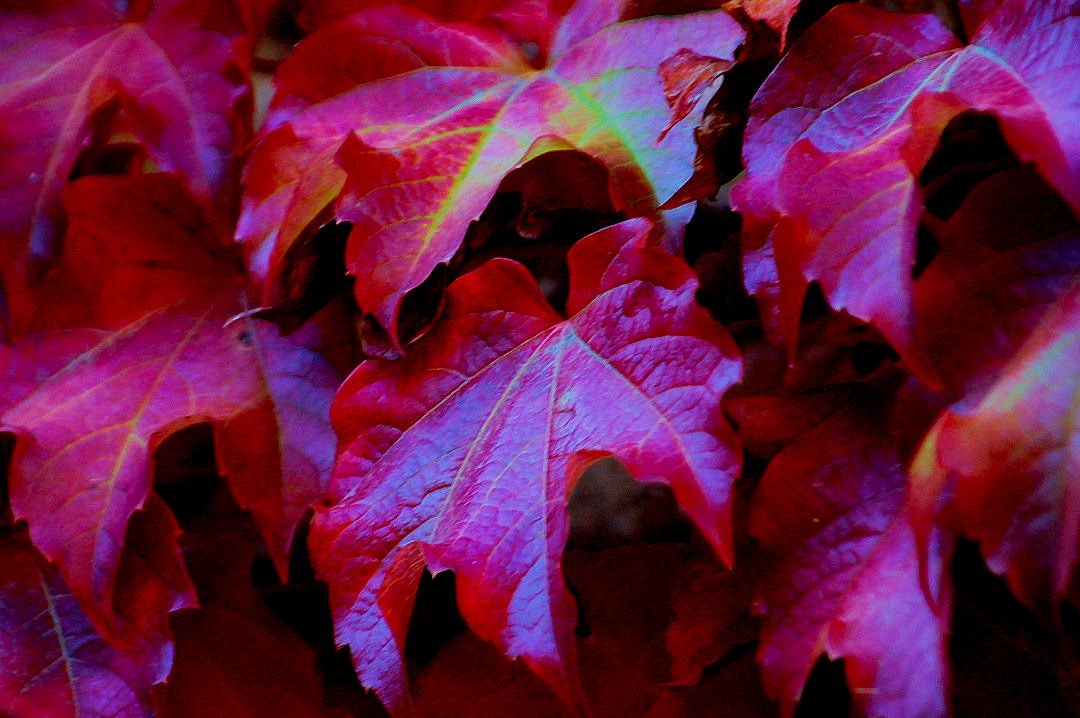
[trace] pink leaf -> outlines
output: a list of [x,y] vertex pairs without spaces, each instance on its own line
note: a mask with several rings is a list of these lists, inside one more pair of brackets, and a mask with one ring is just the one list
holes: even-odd
[[730,486],[739,462],[732,434],[717,409],[720,396],[740,376],[739,356],[724,332],[693,302],[695,283],[686,264],[644,243],[650,223],[636,219],[596,233],[577,244],[570,253],[571,288],[566,321],[554,313],[525,269],[512,261],[494,260],[450,285],[445,319],[402,361],[371,360],[360,365],[338,393],[332,414],[341,442],[331,490],[332,505],[317,511],[310,542],[318,572],[329,584],[338,641],[349,645],[360,678],[397,714],[410,711],[401,654],[408,617],[422,567],[455,570],[461,611],[472,630],[510,656],[519,656],[566,699],[576,702],[573,631],[575,612],[559,566],[567,530],[566,501],[581,470],[599,456],[614,455],[639,479],[664,480],[716,550],[730,563]]

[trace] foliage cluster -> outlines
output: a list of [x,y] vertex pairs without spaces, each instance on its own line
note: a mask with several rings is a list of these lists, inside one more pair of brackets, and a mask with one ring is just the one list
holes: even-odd
[[671,0],[292,0],[17,0],[0,8],[0,441],[6,473],[0,491],[0,715],[22,716],[746,716],[846,714],[906,718],[1080,714],[1080,582],[1080,3],[1076,0]]

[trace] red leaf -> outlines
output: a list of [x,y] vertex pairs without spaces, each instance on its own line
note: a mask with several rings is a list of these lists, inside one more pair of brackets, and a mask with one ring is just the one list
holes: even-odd
[[[408,6],[416,8],[431,16],[448,21],[473,21],[485,23],[495,28],[504,28],[515,36],[544,48],[548,46],[561,18],[572,4],[574,0],[471,0],[464,2],[453,0],[409,0]],[[313,30],[362,11],[385,5],[385,0],[306,0],[298,18],[304,26]],[[610,3],[614,8],[620,3]]]
[[347,17],[312,34],[287,57],[274,77],[277,87],[264,132],[245,169],[243,206],[237,228],[237,238],[249,244],[250,266],[254,275],[267,281],[262,302],[271,304],[278,300],[276,283],[286,254],[299,235],[324,211],[342,189],[346,174],[332,160],[352,127],[304,126],[295,127],[288,122],[312,103],[323,102],[358,85],[429,66],[490,66],[520,62],[514,46],[498,32],[471,24],[439,22],[415,10],[390,6]]
[[801,0],[730,0],[724,4],[725,9],[730,8],[740,8],[751,19],[764,22],[780,35],[781,45],[786,45],[786,36],[787,28],[800,4]]
[[[257,273],[264,276],[271,253],[277,258],[337,192],[341,170],[315,169],[311,179],[300,176],[353,134],[336,159],[350,178],[336,202],[336,216],[355,224],[347,253],[348,270],[358,277],[356,288],[359,305],[393,333],[403,294],[421,283],[439,263],[449,260],[459,247],[470,221],[478,217],[496,190],[498,180],[526,160],[551,149],[578,149],[599,159],[612,175],[615,206],[631,216],[655,215],[660,202],[674,193],[693,168],[694,144],[690,127],[679,125],[659,147],[653,141],[666,125],[668,111],[656,67],[682,47],[718,59],[729,59],[744,35],[736,22],[721,12],[617,22],[619,4],[584,1],[575,6],[561,23],[551,45],[540,48],[547,65],[537,69],[507,39],[483,27],[458,25],[437,35],[451,37],[460,48],[437,58],[432,52],[417,53],[421,67],[338,94],[295,115],[276,132],[291,132],[305,148],[275,136],[272,141],[279,151],[292,153],[295,170],[282,182],[247,195],[248,214],[268,196],[280,207],[273,216],[290,220],[279,235],[268,217],[242,236],[259,244],[273,242],[275,249],[256,248]],[[433,22],[398,12],[394,33],[412,44],[432,28]],[[342,22],[375,24],[367,12]],[[375,49],[365,28],[359,47]],[[324,188],[316,194],[307,189],[308,185]],[[319,42],[317,32],[307,42]]]
[[[77,268],[83,272],[84,300],[42,320],[92,323],[94,314],[108,331],[98,333],[96,345],[80,344],[85,353],[68,355],[66,363],[4,414],[2,422],[19,436],[11,478],[11,504],[17,516],[28,521],[35,545],[60,568],[66,582],[102,632],[116,631],[113,603],[124,532],[130,517],[149,497],[152,452],[157,442],[176,429],[203,421],[215,421],[217,453],[239,501],[253,512],[279,569],[284,571],[294,527],[309,504],[323,494],[332,459],[333,439],[326,414],[337,375],[312,349],[318,341],[315,327],[282,339],[272,326],[248,319],[225,326],[228,319],[246,306],[230,262],[212,255],[198,229],[183,222],[193,210],[174,180],[159,175],[141,178],[89,177],[71,187],[72,228],[65,256],[54,277],[60,288]],[[9,351],[19,358],[41,342],[32,335]],[[82,236],[78,231],[105,215],[98,231]],[[155,234],[175,240],[166,245],[142,244]],[[160,231],[149,235],[142,230],[155,217]],[[41,290],[46,298],[54,287],[48,277]]]
[[[860,5],[841,5],[803,35],[753,99],[745,147],[748,175],[732,197],[738,209],[748,215],[748,287],[780,308],[790,343],[806,282],[818,280],[832,306],[874,323],[922,378],[933,382],[933,371],[914,342],[911,272],[915,257],[915,229],[921,203],[917,178],[948,120],[964,109],[990,110],[1000,118],[1005,137],[1019,157],[1033,161],[1074,206],[1080,206],[1080,120],[1075,84],[1055,80],[1078,60],[1080,24],[1075,23],[1075,0],[1044,2],[1035,10],[1018,0],[1001,1],[974,35],[970,46],[962,49],[934,16],[897,15]],[[781,214],[785,217],[782,235],[769,236]],[[836,76],[833,67],[852,68]],[[779,281],[780,298],[772,287]]]
[[670,129],[690,115],[701,100],[705,89],[731,67],[734,63],[700,55],[684,48],[662,62],[658,68],[664,89],[665,98],[672,110],[672,119],[658,137],[658,142],[662,141]]
[[410,710],[401,656],[406,625],[422,567],[455,570],[461,611],[472,630],[511,656],[520,656],[564,697],[575,696],[573,628],[575,612],[558,567],[567,532],[566,500],[579,474],[593,459],[614,454],[637,478],[664,480],[716,550],[730,562],[730,486],[739,462],[730,431],[717,409],[719,398],[741,373],[736,350],[724,332],[693,302],[695,283],[686,264],[645,244],[650,224],[637,219],[597,233],[576,244],[570,254],[571,287],[566,321],[552,311],[526,270],[512,261],[494,260],[450,285],[445,319],[404,360],[361,363],[339,392],[331,412],[342,443],[331,489],[332,506],[317,511],[311,535],[312,555],[321,576],[329,583],[338,641],[349,644],[360,678],[396,713]]
[[[936,717],[948,713],[945,691],[947,682],[948,587],[938,585],[945,563],[937,545],[929,558],[938,607],[930,606],[922,586],[914,538],[902,508],[905,477],[892,441],[884,427],[885,403],[863,387],[831,390],[848,396],[848,403],[788,444],[770,463],[754,501],[752,532],[768,551],[781,558],[762,585],[761,607],[766,617],[759,652],[769,693],[780,700],[784,715],[790,716],[819,653],[843,659],[855,704],[864,715]],[[792,407],[796,414],[813,405],[800,402]],[[902,646],[895,640],[902,633]]]
[[207,207],[224,208],[230,160],[244,138],[236,135],[247,121],[235,117],[237,103],[248,91],[234,61],[231,37],[205,28],[184,2],[161,3],[144,19],[128,18],[105,2],[49,3],[35,11],[7,12],[0,21],[0,182],[5,199],[0,211],[0,234],[7,244],[23,249],[29,239],[31,253],[38,258],[52,256],[62,216],[59,196],[81,149],[90,141],[96,120],[109,103],[118,102],[129,130],[143,143],[159,166],[182,173],[195,196]]
[[[128,628],[123,645],[112,645],[99,636],[54,567],[33,548],[24,532],[11,533],[0,540],[0,562],[4,567],[0,583],[0,711],[15,718],[105,715],[127,718],[151,716],[150,686],[165,679],[172,663],[171,635],[165,613],[193,603],[193,595],[176,555],[176,526],[165,506],[156,499],[133,519],[120,569],[125,599],[117,607]],[[157,555],[169,552],[171,559],[162,563]]]
[[935,516],[950,529],[961,530],[979,542],[990,569],[1006,576],[1014,592],[1028,604],[1049,610],[1068,588],[1077,562],[1077,539],[1080,534],[1080,506],[1075,499],[1076,483],[1080,473],[1080,447],[1076,430],[1080,400],[1080,382],[1075,368],[1080,364],[1080,284],[1074,284],[1049,311],[994,384],[974,407],[952,409],[943,414],[926,438],[912,467],[914,522],[921,540],[925,543]]

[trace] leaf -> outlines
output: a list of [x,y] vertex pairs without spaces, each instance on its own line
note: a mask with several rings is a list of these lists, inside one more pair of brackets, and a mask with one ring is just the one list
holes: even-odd
[[567,531],[566,500],[581,471],[597,457],[615,455],[637,479],[664,480],[720,556],[731,562],[730,487],[739,462],[733,436],[718,410],[719,397],[740,375],[740,362],[732,342],[693,300],[695,283],[686,264],[646,244],[649,222],[632,220],[589,236],[571,249],[568,320],[555,315],[526,271],[513,261],[493,260],[449,286],[445,318],[403,361],[364,361],[340,389],[331,414],[341,442],[328,507],[317,509],[309,543],[318,573],[329,585],[338,642],[349,645],[360,680],[400,715],[411,710],[401,654],[405,630],[422,567],[455,571],[461,613],[473,631],[511,657],[519,656],[571,703],[575,702],[573,625],[575,612],[559,566]]
[[27,337],[16,345],[0,349],[0,375],[4,379],[0,386],[0,414],[17,404],[40,384],[66,365],[73,359],[99,343],[104,338],[105,332],[91,329],[77,329],[44,332]]
[[239,103],[247,95],[247,85],[233,56],[232,37],[220,31],[203,28],[198,9],[176,0],[160,3],[145,17],[127,16],[106,2],[46,3],[34,10],[10,11],[0,18],[0,161],[0,186],[6,199],[0,211],[0,233],[9,247],[21,250],[29,244],[32,257],[52,260],[62,227],[61,191],[81,149],[89,143],[94,132],[114,128],[101,126],[102,117],[120,111],[126,128],[139,139],[159,166],[183,174],[196,198],[207,208],[225,209],[230,160],[243,141],[247,120],[240,115]]
[[[579,599],[588,634],[577,640],[585,690],[589,698],[591,714],[599,718],[614,717],[674,714],[682,696],[693,693],[703,666],[721,659],[735,643],[752,640],[754,624],[748,618],[750,583],[743,576],[724,571],[717,562],[690,544],[673,543],[614,547],[598,551],[568,551],[566,559],[567,578]],[[520,662],[512,662],[468,631],[444,647],[419,675],[416,684],[417,706],[423,716],[481,716],[487,718],[572,715],[546,686]],[[736,692],[729,684],[717,693],[721,700]],[[695,671],[685,672],[686,663],[698,663]],[[760,685],[753,681],[761,704]]]
[[751,19],[765,23],[780,35],[781,45],[786,45],[787,29],[800,4],[800,0],[729,0],[724,5],[725,9],[739,8]]
[[[257,222],[262,229],[240,235],[255,244],[272,243],[275,249],[255,248],[258,267],[267,266],[266,257],[278,256],[336,195],[335,217],[354,223],[345,262],[356,278],[357,302],[393,334],[403,294],[419,285],[439,263],[448,261],[459,248],[469,223],[482,213],[502,177],[525,161],[552,149],[577,149],[599,159],[612,175],[614,205],[631,216],[655,216],[657,207],[691,173],[694,145],[689,126],[676,126],[659,146],[654,141],[666,125],[667,107],[657,68],[663,60],[683,48],[714,58],[729,60],[744,35],[736,22],[721,12],[617,22],[618,5],[588,1],[578,3],[560,24],[552,45],[539,48],[547,63],[538,68],[503,37],[483,27],[453,26],[457,49],[440,57],[418,52],[422,66],[335,95],[291,117],[266,140],[280,153],[294,154],[286,181],[248,193],[247,207],[269,195],[282,208],[275,216],[288,220],[281,234],[274,237],[271,220]],[[399,13],[394,29],[396,38],[418,38],[433,27],[433,21]],[[340,169],[317,169],[309,181],[305,168],[320,165],[339,147],[335,160],[349,177],[342,190]],[[376,16],[361,14],[347,21],[374,25]],[[260,277],[275,270],[255,270]],[[353,43],[366,49],[371,41]]]
[[547,686],[520,662],[508,660],[492,645],[483,641],[470,632],[464,632],[452,640],[437,656],[418,678],[416,688],[418,710],[421,715],[433,718],[567,718],[573,715]]
[[1080,284],[1074,283],[1048,312],[976,406],[952,409],[941,416],[923,442],[912,468],[913,521],[921,542],[926,545],[935,519],[950,531],[961,531],[978,541],[990,569],[1006,576],[1014,593],[1030,605],[1048,610],[1066,593],[1077,562],[1077,537],[1080,533],[1080,513],[1074,494],[1080,471],[1080,449],[1076,430],[1080,388],[1075,367],[1080,359]]
[[767,698],[761,683],[760,670],[755,661],[752,650],[742,654],[726,658],[710,669],[698,685],[680,690],[665,690],[644,718],[692,718],[709,715],[713,718],[773,718],[776,714],[776,705]]
[[[557,29],[560,16],[564,15],[574,0],[471,0],[467,2],[458,2],[451,0],[410,0],[407,5],[433,17],[448,21],[469,21],[480,22],[508,30],[510,34],[541,46],[548,46],[553,32]],[[384,0],[311,0],[303,3],[298,18],[303,27],[314,30],[357,13],[384,5]]]
[[[150,496],[151,454],[159,441],[175,430],[204,421],[215,422],[217,458],[241,504],[253,511],[280,571],[285,570],[294,527],[309,504],[324,493],[334,450],[327,409],[338,375],[310,347],[318,346],[315,326],[286,339],[268,325],[247,319],[226,326],[227,319],[244,308],[243,292],[232,264],[210,253],[199,225],[169,223],[190,216],[193,206],[172,177],[152,176],[143,178],[100,177],[83,179],[71,188],[72,232],[68,234],[67,253],[52,278],[62,287],[77,267],[83,274],[84,301],[54,319],[60,323],[102,322],[95,345],[89,344],[3,414],[3,425],[19,437],[10,479],[12,507],[17,517],[28,521],[34,543],[48,559],[57,563],[65,581],[99,629],[109,635],[117,629],[113,604],[124,531],[131,516]],[[154,235],[140,232],[155,219],[169,245],[143,244]],[[10,350],[17,356],[40,342],[32,335]],[[51,297],[54,287],[47,276],[41,294]],[[147,261],[167,254],[173,261]]]
[[600,718],[645,715],[669,692],[698,684],[705,668],[723,658],[734,646],[754,640],[756,626],[749,614],[752,582],[744,567],[753,565],[748,560],[732,571],[725,571],[715,559],[692,545],[674,543],[632,546],[617,546],[601,551],[569,551],[563,564],[589,632],[579,643],[581,674],[593,713]]
[[1069,204],[1054,192],[1031,166],[1023,166],[996,174],[975,187],[960,207],[936,233],[937,255],[915,282],[915,303],[920,339],[944,387],[942,407],[957,400],[969,406],[977,402],[1036,326],[1043,315],[1068,288],[1080,271],[1080,223]]
[[[921,204],[918,177],[948,120],[965,109],[994,112],[1011,147],[1023,160],[1031,160],[1074,206],[1080,206],[1080,140],[1077,133],[1080,98],[1073,85],[1053,80],[1080,60],[1075,0],[1042,3],[1035,12],[1023,1],[1002,1],[963,48],[933,16],[897,15],[859,5],[838,6],[799,40],[761,88],[753,101],[744,150],[748,174],[732,195],[736,208],[747,215],[747,288],[765,298],[791,344],[806,283],[817,280],[831,305],[875,324],[921,378],[933,384],[935,374],[914,340],[911,268],[915,259],[915,227]],[[842,66],[853,69],[837,77],[830,69]]]
[[[790,717],[819,654],[843,659],[853,700],[861,714],[880,716],[939,716],[948,713],[946,645],[949,615],[949,588],[943,584],[944,546],[934,545],[926,575],[933,578],[937,606],[931,605],[923,591],[914,537],[903,510],[905,476],[894,445],[884,426],[888,404],[871,389],[856,385],[827,390],[847,398],[846,405],[793,439],[771,460],[754,499],[751,532],[777,561],[760,586],[760,605],[765,621],[758,655],[768,692],[780,701],[783,715]],[[818,403],[798,398],[790,410],[796,415]]]
[[493,66],[514,57],[515,48],[496,31],[471,24],[441,23],[413,9],[389,6],[346,17],[318,31],[297,46],[275,73],[276,90],[262,134],[245,169],[242,209],[237,226],[237,239],[249,245],[249,266],[254,276],[265,280],[263,302],[268,305],[280,300],[278,285],[288,251],[307,226],[314,222],[340,192],[346,175],[333,159],[350,128],[316,128],[300,133],[288,122],[304,109],[362,84],[428,66]]
[[702,99],[705,90],[732,66],[732,62],[718,60],[700,55],[684,48],[662,62],[659,67],[659,72],[664,88],[665,97],[672,110],[672,119],[659,136],[658,141],[662,141],[670,129],[690,115]]
[[[128,600],[116,607],[129,623],[125,645],[110,644],[97,633],[56,570],[34,548],[23,530],[0,537],[0,562],[4,567],[0,588],[0,711],[15,718],[46,715],[58,718],[105,715],[130,718],[151,716],[150,686],[165,679],[172,663],[171,635],[164,614],[192,603],[194,598],[176,554],[176,526],[164,505],[156,498],[134,518],[120,569]],[[171,568],[161,574],[161,561],[152,560],[155,554],[172,551]]]
[[171,618],[176,630],[176,660],[166,686],[160,686],[155,697],[160,715],[169,718],[186,718],[190,716],[229,716],[240,718],[283,715],[312,718],[349,715],[343,709],[334,709],[324,704],[314,650],[274,617],[252,584],[252,567],[259,539],[251,518],[218,497],[210,513],[184,534],[184,558],[197,582],[202,605],[197,609],[180,612]]

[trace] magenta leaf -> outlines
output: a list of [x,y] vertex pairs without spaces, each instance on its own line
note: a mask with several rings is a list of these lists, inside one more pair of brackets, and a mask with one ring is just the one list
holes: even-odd
[[[689,123],[679,123],[659,145],[655,141],[667,125],[669,112],[657,68],[681,48],[718,60],[730,60],[744,33],[737,23],[721,11],[618,22],[621,4],[583,0],[563,18],[550,47],[540,47],[543,67],[534,67],[516,46],[486,26],[457,25],[436,33],[454,42],[444,53],[416,52],[417,63],[381,80],[362,83],[297,113],[263,141],[289,156],[292,169],[278,173],[287,181],[249,191],[246,207],[261,212],[268,197],[276,208],[262,220],[241,219],[242,238],[252,238],[258,275],[274,274],[273,260],[334,199],[336,217],[354,223],[346,258],[349,271],[357,277],[357,301],[393,334],[403,294],[423,282],[438,264],[448,261],[458,249],[470,222],[481,214],[503,176],[528,159],[552,149],[577,149],[600,160],[611,174],[615,207],[631,216],[657,216],[657,208],[691,173],[695,148]],[[434,20],[399,14],[394,46],[413,45],[435,26]],[[370,46],[375,16],[364,14],[342,21],[364,26],[361,47]],[[339,168],[323,169],[319,166],[336,147]],[[271,217],[288,219],[280,233]],[[675,225],[685,221],[687,212],[680,210]],[[287,162],[266,159],[277,168]]]
[[159,166],[183,174],[196,198],[207,208],[225,209],[231,158],[245,140],[244,130],[250,121],[240,117],[238,106],[248,87],[234,57],[233,38],[220,31],[205,29],[198,13],[208,12],[190,2],[161,2],[144,18],[127,18],[106,2],[46,3],[36,11],[6,12],[0,21],[0,185],[6,199],[0,210],[0,235],[10,247],[29,248],[33,256],[51,260],[62,224],[61,192],[78,155],[91,138],[104,116],[120,111],[121,125],[141,141]]
[[[744,152],[748,173],[732,199],[747,216],[747,288],[765,299],[791,343],[805,285],[816,279],[833,306],[875,324],[923,379],[933,384],[935,374],[914,339],[911,267],[915,259],[915,229],[922,202],[917,178],[949,120],[964,109],[993,112],[1000,120],[1006,140],[1021,159],[1033,161],[1057,189],[1075,206],[1080,206],[1080,98],[1074,85],[1053,79],[1080,61],[1075,0],[1054,0],[1033,9],[1026,3],[1008,0],[995,5],[964,48],[932,15],[897,15],[861,5],[841,5],[801,37],[759,91],[752,104]],[[852,68],[838,76],[831,68]]]
[[[843,660],[854,703],[862,714],[894,717],[939,716],[948,713],[946,644],[949,621],[949,588],[941,583],[946,560],[944,545],[935,545],[927,571],[921,574],[914,536],[903,509],[905,477],[896,448],[885,424],[887,401],[863,385],[829,388],[791,402],[788,417],[778,417],[776,408],[755,421],[756,412],[745,414],[753,421],[789,426],[808,409],[816,413],[821,392],[846,398],[824,421],[818,421],[792,439],[771,461],[755,496],[751,532],[777,561],[762,583],[759,603],[765,619],[758,654],[768,692],[780,701],[783,715],[790,716],[819,655]],[[929,601],[921,577],[932,576],[935,605]],[[749,427],[758,434],[768,434],[769,427]]]
[[694,302],[695,281],[685,263],[647,245],[648,221],[634,219],[582,239],[570,252],[571,289],[565,321],[551,309],[524,268],[509,260],[493,260],[449,286],[445,319],[401,361],[369,360],[358,367],[340,390],[331,413],[341,442],[328,507],[317,510],[309,543],[319,575],[329,583],[338,642],[349,645],[359,677],[396,714],[411,711],[402,656],[405,631],[422,568],[455,571],[461,612],[473,631],[511,657],[520,656],[570,704],[582,702],[574,673],[574,604],[563,582],[560,560],[566,539],[568,495],[581,471],[596,458],[613,454],[639,479],[664,480],[720,556],[731,561],[730,492],[739,459],[733,435],[718,409],[719,398],[740,375],[740,359],[727,334]]
[[[11,502],[16,517],[27,521],[35,546],[60,569],[66,583],[103,634],[116,633],[115,590],[125,531],[132,514],[150,498],[153,450],[169,433],[199,422],[214,422],[219,463],[239,501],[253,512],[280,572],[285,573],[294,528],[309,504],[324,494],[334,452],[327,412],[338,374],[315,351],[321,341],[313,325],[285,339],[270,325],[248,318],[227,324],[229,318],[246,308],[235,262],[214,253],[203,226],[187,222],[198,210],[172,177],[152,176],[141,178],[101,177],[81,179],[68,193],[72,222],[62,261],[38,288],[41,299],[31,325],[54,329],[0,350],[19,382],[18,402],[3,413],[3,426],[18,436],[10,480]],[[44,347],[57,347],[64,353],[47,378],[25,373],[25,359]],[[85,292],[81,304],[55,300],[54,288],[65,284],[76,273]]]

